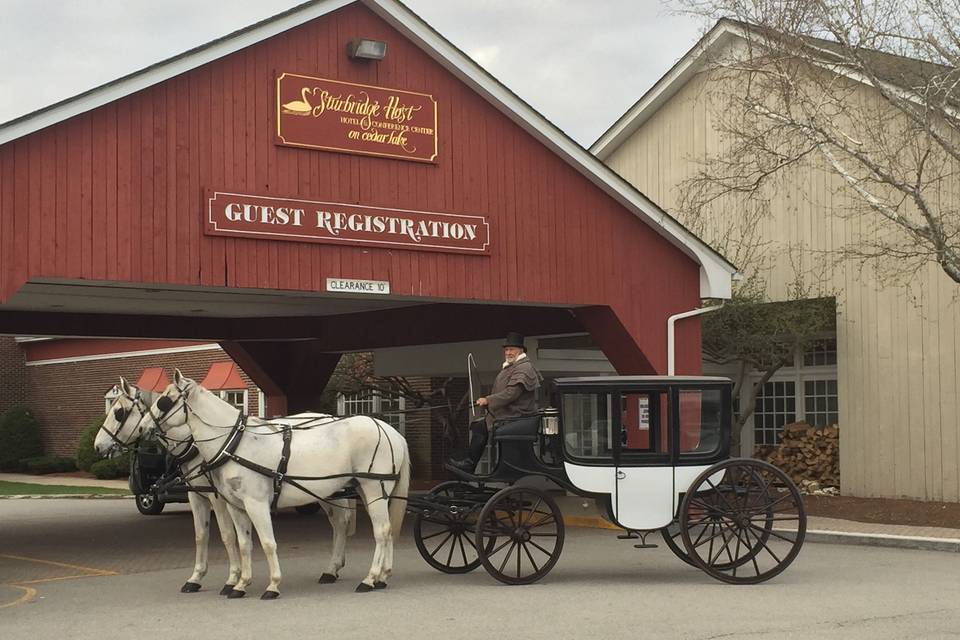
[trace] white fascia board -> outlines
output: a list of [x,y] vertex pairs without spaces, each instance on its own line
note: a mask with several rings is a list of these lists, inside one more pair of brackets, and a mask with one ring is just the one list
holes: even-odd
[[643,220],[662,236],[683,251],[700,265],[700,295],[704,298],[731,298],[731,280],[738,270],[709,246],[673,219],[629,184],[484,70],[470,58],[422,21],[405,6],[395,0],[362,0],[370,9],[426,52],[447,70],[485,98],[520,127],[555,153],[602,190]]
[[267,19],[256,25],[233,33],[174,57],[68,99],[0,125],[0,145],[112,102],[260,42],[352,3],[355,0],[327,0],[295,8],[283,14]]
[[697,73],[701,70],[703,54],[725,43],[734,33],[733,26],[721,21],[691,49],[652,87],[599,138],[590,146],[590,152],[601,160],[605,160],[666,102],[671,98]]

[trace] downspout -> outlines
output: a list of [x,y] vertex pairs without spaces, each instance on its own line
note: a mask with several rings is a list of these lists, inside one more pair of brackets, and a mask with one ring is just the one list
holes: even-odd
[[724,306],[726,301],[722,300],[720,305],[699,308],[669,316],[667,323],[668,375],[675,376],[675,323],[679,320],[708,313],[719,310]]

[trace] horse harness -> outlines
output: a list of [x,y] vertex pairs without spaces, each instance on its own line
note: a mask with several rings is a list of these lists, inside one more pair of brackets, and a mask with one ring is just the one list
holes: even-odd
[[[271,503],[271,512],[276,511],[283,486],[287,483],[320,501],[334,507],[350,509],[355,507],[345,507],[330,501],[341,498],[356,497],[348,488],[337,492],[327,498],[320,496],[303,486],[300,482],[332,480],[342,478],[379,480],[381,489],[381,499],[388,500],[389,496],[383,484],[387,481],[395,481],[399,479],[392,443],[387,439],[390,448],[392,473],[376,473],[371,470],[384,436],[383,427],[374,420],[378,430],[378,440],[366,472],[356,472],[318,476],[287,475],[288,464],[290,459],[292,435],[294,430],[307,430],[321,425],[303,426],[281,425],[282,448],[281,456],[276,469],[267,467],[240,456],[235,453],[247,428],[247,415],[240,411],[224,443],[212,459],[199,465],[194,475],[181,479],[186,483],[201,475],[209,476],[210,472],[232,461],[248,469],[273,479],[273,497]],[[158,408],[165,414],[174,406],[167,396],[163,396],[160,400],[167,399],[166,410],[158,404]],[[181,390],[181,399],[185,415],[188,410],[185,391]],[[338,418],[329,422],[335,422],[346,418]],[[197,447],[194,443],[191,450]]]

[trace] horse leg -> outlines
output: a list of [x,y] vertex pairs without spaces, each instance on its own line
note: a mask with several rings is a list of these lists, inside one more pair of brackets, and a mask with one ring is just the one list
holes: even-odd
[[345,554],[346,540],[349,531],[351,511],[347,500],[340,500],[329,503],[320,503],[330,522],[333,534],[332,551],[329,566],[319,579],[319,583],[326,584],[335,582],[339,576],[339,572],[345,565]]
[[238,581],[240,573],[240,553],[238,547],[237,535],[233,520],[224,501],[220,497],[210,496],[209,499],[216,517],[216,520],[229,561],[229,574],[219,595],[229,595]]
[[[380,484],[376,481],[361,481],[361,494],[364,498],[369,516],[371,520],[376,546],[370,570],[367,576],[356,589],[357,592],[368,592],[373,589],[381,589],[386,587],[386,582],[382,580],[384,563],[385,559],[392,555],[389,550],[392,540],[391,530],[388,507],[388,502],[380,497]],[[373,496],[373,502],[369,501],[367,496]]]
[[279,596],[279,584],[282,578],[270,510],[269,502],[250,499],[244,502],[249,518],[257,532],[261,546],[267,560],[270,577],[270,582],[260,598],[265,600],[274,599]]
[[240,560],[240,576],[233,588],[226,596],[231,599],[244,597],[247,588],[252,580],[252,528],[251,521],[246,512],[241,508],[235,507],[227,501],[226,505],[236,533]]
[[191,492],[187,497],[192,514],[195,533],[195,563],[193,572],[188,580],[181,588],[181,593],[193,593],[199,591],[201,587],[200,583],[207,571],[208,565],[208,547],[211,509],[209,503],[203,498]]

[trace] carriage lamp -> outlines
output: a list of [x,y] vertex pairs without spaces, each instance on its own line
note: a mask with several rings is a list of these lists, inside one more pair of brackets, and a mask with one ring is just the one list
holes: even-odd
[[559,431],[559,413],[557,409],[550,407],[552,408],[547,408],[542,411],[541,424],[542,434],[546,436],[558,435]]
[[348,56],[353,59],[372,60],[382,60],[385,56],[387,44],[382,41],[366,39],[353,39],[348,42],[347,47]]

